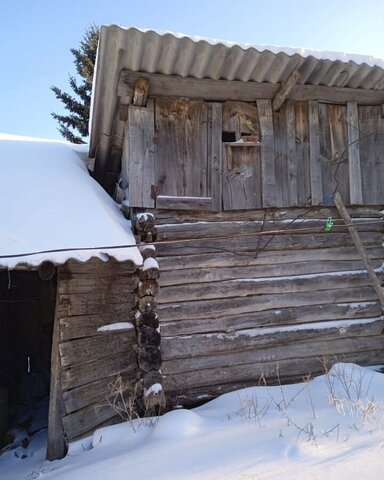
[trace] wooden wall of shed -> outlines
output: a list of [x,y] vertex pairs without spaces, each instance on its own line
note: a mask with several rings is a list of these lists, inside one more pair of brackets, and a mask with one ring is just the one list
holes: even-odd
[[[168,400],[191,404],[213,397],[230,390],[258,383],[264,377],[268,382],[301,380],[307,374],[316,375],[324,370],[323,362],[350,361],[364,365],[384,363],[384,345],[382,308],[351,238],[335,208],[312,208],[308,209],[260,210],[215,213],[159,210],[154,212],[157,222],[158,258],[161,272],[158,311],[161,326],[164,384]],[[379,209],[356,207],[350,210],[378,277],[383,280],[383,216]],[[325,231],[326,218],[333,216],[335,225],[330,233]],[[265,234],[272,230],[279,230],[278,234]]]
[[[58,291],[56,317],[58,328],[60,384],[62,389],[63,411],[62,421],[66,438],[69,442],[90,433],[100,426],[118,422],[119,418],[114,410],[109,405],[107,399],[111,397],[111,385],[120,374],[128,390],[135,384],[137,371],[136,348],[136,334],[133,327],[134,317],[136,278],[135,270],[131,263],[121,263],[111,260],[105,263],[98,260],[92,260],[84,264],[71,261],[58,269]],[[120,322],[132,322],[132,328],[123,330],[99,331],[100,327]]]

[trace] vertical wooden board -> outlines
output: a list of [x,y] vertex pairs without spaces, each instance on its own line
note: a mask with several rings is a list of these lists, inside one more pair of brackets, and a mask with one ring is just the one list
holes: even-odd
[[299,206],[298,197],[298,170],[296,154],[296,131],[295,108],[293,101],[287,101],[286,108],[286,120],[287,142],[287,155],[288,177],[288,206]]
[[310,175],[309,141],[308,102],[295,102],[295,109],[296,131],[296,148],[297,170],[297,178],[298,206],[306,206],[311,204]]
[[260,124],[256,106],[250,103],[229,101],[224,103],[222,107],[222,124],[223,132],[229,132],[234,133],[237,141],[242,135],[255,135],[260,137]]
[[212,210],[218,212],[222,210],[222,106],[218,103],[212,103],[209,107],[209,128],[208,151],[208,157],[211,163],[211,182]]
[[349,176],[350,192],[350,204],[362,204],[363,200],[362,195],[362,187],[360,161],[360,149],[359,136],[360,138],[358,111],[356,102],[347,102],[347,115],[348,137]]
[[123,151],[123,163],[128,165],[125,169],[128,173],[129,195],[129,202],[131,207],[154,208],[154,201],[151,194],[151,187],[154,183],[154,155],[155,147],[153,142],[154,138],[154,115],[152,102],[148,101],[147,107],[142,107],[130,106],[128,112],[128,119]]
[[285,106],[283,105],[278,112],[274,112],[273,116],[274,130],[274,145],[275,165],[276,187],[276,202],[278,207],[285,207],[289,205],[288,188],[288,172],[286,126],[286,115]]
[[345,105],[334,105],[318,103],[319,123],[320,156],[322,183],[322,189],[323,203],[326,205],[333,204],[333,196],[335,191],[339,191],[345,199],[349,199],[349,178],[347,128],[346,109]]
[[262,189],[262,206],[265,208],[275,206],[277,205],[276,194],[275,158],[274,153],[274,138],[273,123],[272,106],[270,100],[257,100],[257,107],[260,125],[261,135],[261,153],[260,151],[261,163]]
[[208,187],[210,174],[209,169],[210,163],[208,157],[208,125],[207,104],[202,101],[191,101],[187,99],[166,97],[157,97],[155,114],[157,147],[156,152],[155,183],[161,195],[174,196],[195,196],[200,197],[209,196]]
[[223,210],[249,209],[262,207],[261,196],[261,178],[260,149],[253,147],[232,147],[227,144],[223,144]]
[[381,114],[381,106],[358,106],[360,135],[360,161],[362,180],[362,197],[365,204],[384,204],[384,120]]
[[320,157],[319,134],[318,102],[313,101],[308,102],[309,116],[309,130],[310,152],[310,172],[311,194],[311,201],[312,205],[319,205],[323,202],[321,168]]

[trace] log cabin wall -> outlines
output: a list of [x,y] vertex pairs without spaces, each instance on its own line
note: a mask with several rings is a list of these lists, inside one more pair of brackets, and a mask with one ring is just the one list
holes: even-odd
[[[120,421],[117,413],[108,403],[107,399],[112,398],[111,386],[119,374],[128,390],[134,388],[138,371],[136,355],[137,351],[137,341],[134,327],[135,291],[137,282],[135,270],[131,263],[121,263],[111,260],[105,263],[98,260],[92,260],[85,263],[70,261],[58,268],[56,313],[53,343],[51,397],[49,427],[48,458],[57,458],[63,456],[63,440],[65,436],[67,442],[91,433],[98,427]],[[131,322],[122,330],[99,328],[121,322]]]
[[[374,104],[373,97],[359,104],[348,89],[335,90],[332,100],[316,100],[317,87],[307,87],[307,99],[290,98],[276,109],[274,100],[260,99],[253,101],[214,101],[184,97],[149,96],[147,104],[129,106],[122,160],[122,170],[130,208],[153,213],[157,223],[157,253],[161,272],[158,302],[165,392],[169,401],[191,404],[265,379],[269,382],[298,380],[306,375],[322,373],[325,363],[340,360],[368,364],[384,362],[384,346],[382,308],[351,237],[333,205],[333,195],[338,190],[349,207],[371,261],[381,280],[383,259],[384,147],[384,122],[381,103]],[[333,218],[334,226],[331,231],[324,230],[328,216]],[[166,91],[166,79],[160,87]]]

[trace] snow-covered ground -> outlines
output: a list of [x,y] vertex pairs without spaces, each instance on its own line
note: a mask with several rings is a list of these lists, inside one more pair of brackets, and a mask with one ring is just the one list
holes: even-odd
[[384,375],[355,365],[341,363],[334,366],[328,374],[300,384],[270,387],[260,386],[229,393],[193,410],[180,409],[169,412],[155,421],[143,420],[107,427],[96,431],[93,436],[71,445],[67,457],[59,461],[50,462],[44,461],[46,434],[42,432],[36,434],[28,448],[9,452],[0,457],[0,478],[6,480],[28,480],[37,479],[74,480],[197,479],[201,480],[224,479],[254,480],[279,479],[331,480],[352,479],[382,479],[384,468]]

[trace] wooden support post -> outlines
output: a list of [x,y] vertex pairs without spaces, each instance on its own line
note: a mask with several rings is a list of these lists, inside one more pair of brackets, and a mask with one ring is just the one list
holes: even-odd
[[136,79],[133,97],[133,105],[145,107],[146,106],[149,90],[149,80],[145,78],[142,77],[137,80]]
[[301,77],[299,72],[296,69],[281,86],[280,90],[276,93],[273,99],[272,104],[272,108],[274,112],[278,112],[281,107],[287,98],[289,94],[293,88],[299,81]]
[[310,152],[310,170],[311,192],[311,197],[312,205],[319,205],[323,202],[322,183],[322,175],[320,159],[319,123],[318,110],[318,102],[313,101],[309,101],[308,108],[309,106],[309,130]]
[[59,292],[59,283],[60,279],[58,278],[55,313],[52,342],[51,363],[50,396],[49,404],[48,427],[48,436],[46,456],[47,460],[56,460],[64,457],[66,453],[66,444],[64,436],[63,418],[64,414],[64,408],[63,393],[61,383],[61,362],[59,349],[60,337],[60,318],[61,306],[59,302],[60,295]]
[[382,305],[382,309],[384,310],[384,291],[372,267],[366,252],[363,244],[356,228],[352,223],[351,217],[348,213],[341,196],[339,192],[336,192],[334,196],[334,202],[341,216],[346,224],[354,242],[357,249],[363,261],[365,267],[367,271],[369,277]]

